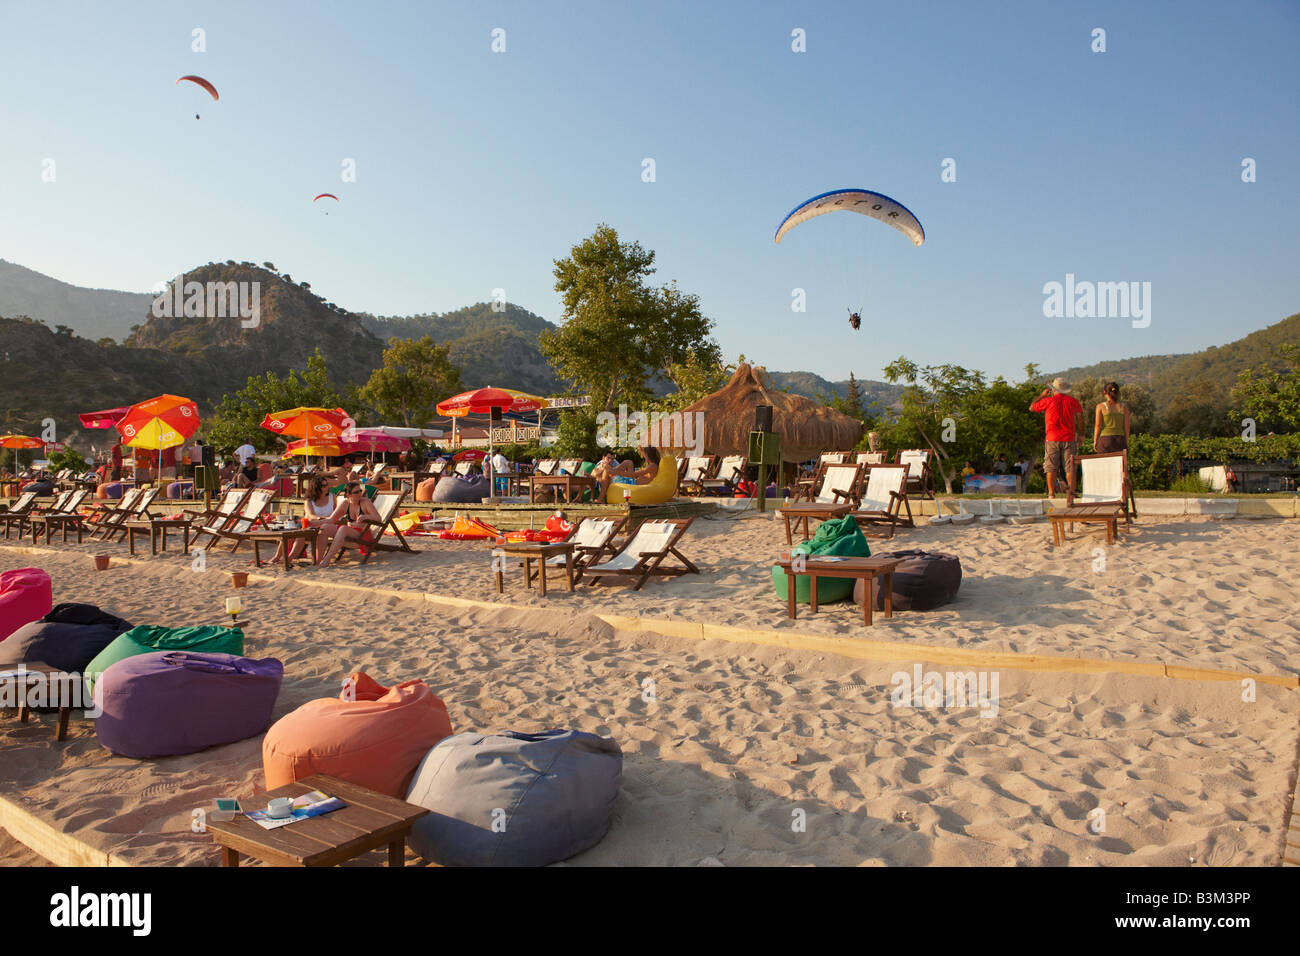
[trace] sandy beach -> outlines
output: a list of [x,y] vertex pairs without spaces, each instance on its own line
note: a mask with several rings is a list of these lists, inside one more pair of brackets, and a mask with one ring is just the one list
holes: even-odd
[[[1145,518],[1114,547],[1090,536],[1052,550],[1047,524],[919,528],[871,545],[874,551],[913,548],[948,551],[961,557],[965,581],[954,605],[861,626],[860,609],[846,602],[788,621],[767,569],[785,543],[781,523],[762,516],[697,518],[681,547],[703,572],[629,591],[626,587],[555,586],[544,600],[511,567],[504,595],[497,595],[485,545],[413,538],[418,555],[386,554],[328,569],[265,567],[244,594],[248,657],[279,657],[286,666],[276,717],[316,697],[336,695],[341,681],[358,668],[387,683],[421,677],[447,702],[454,730],[575,728],[614,736],[625,752],[623,788],[613,828],[601,844],[569,861],[574,865],[1227,864],[1276,865],[1280,859],[1296,768],[1298,691],[1259,683],[1254,702],[1245,702],[1239,682],[999,670],[995,714],[973,707],[908,707],[890,702],[895,673],[913,671],[914,661],[867,663],[833,654],[613,629],[596,612],[924,645],[1187,665],[1262,674],[1296,674],[1294,608],[1300,605],[1300,565],[1290,521]],[[114,757],[98,745],[91,721],[74,718],[67,743],[55,745],[48,714],[24,726],[8,715],[0,723],[0,795],[126,863],[215,865],[218,857],[209,837],[189,832],[190,810],[220,795],[263,791],[259,737],[187,756],[146,761]],[[0,549],[0,569],[41,566],[54,578],[54,600],[93,602],[137,624],[220,623],[231,570],[251,570],[247,554],[209,553],[205,572],[177,553],[94,571],[89,554],[127,555],[124,544],[61,545],[25,554],[12,543]],[[320,581],[410,592],[409,599],[311,586]],[[422,592],[503,605],[458,608],[425,601]],[[25,847],[5,837],[0,862],[13,866],[31,857]]]

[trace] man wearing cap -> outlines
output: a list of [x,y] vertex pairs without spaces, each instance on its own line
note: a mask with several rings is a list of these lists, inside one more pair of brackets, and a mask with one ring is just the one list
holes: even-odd
[[1057,473],[1063,466],[1067,477],[1067,507],[1072,507],[1075,492],[1076,476],[1077,425],[1083,410],[1081,405],[1070,393],[1070,385],[1059,376],[1049,386],[1044,388],[1037,400],[1029,407],[1031,411],[1045,413],[1046,444],[1044,466],[1047,482],[1049,498],[1055,498]]

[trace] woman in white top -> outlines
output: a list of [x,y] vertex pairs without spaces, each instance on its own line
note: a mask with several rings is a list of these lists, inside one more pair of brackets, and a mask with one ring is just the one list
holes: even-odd
[[[335,509],[335,503],[324,478],[318,475],[309,479],[305,487],[306,496],[305,501],[306,527],[319,529],[318,541],[329,542],[337,529],[338,525],[329,520]],[[294,540],[291,546],[289,556],[291,562],[300,556],[308,540],[300,537]],[[273,558],[272,564],[283,559],[283,542]]]

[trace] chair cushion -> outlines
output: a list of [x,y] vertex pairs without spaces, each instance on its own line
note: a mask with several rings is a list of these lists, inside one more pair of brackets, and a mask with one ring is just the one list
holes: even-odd
[[421,762],[405,799],[433,811],[415,823],[409,839],[413,848],[427,859],[450,866],[540,866],[566,859],[598,843],[610,827],[621,781],[622,753],[614,739],[572,730],[555,730],[534,734],[508,732],[492,735],[465,733],[449,737],[430,750]]
[[[264,738],[262,752],[267,789],[273,789],[316,773],[328,774],[401,799],[405,795],[420,760],[436,743],[452,733],[446,706],[422,680],[412,680],[386,690],[357,674],[355,700],[329,698],[310,701],[274,723]],[[366,690],[368,685],[384,692],[379,696]]]
[[[840,518],[827,520],[820,525],[812,538],[792,548],[790,554],[866,557],[870,556],[869,543],[850,514]],[[825,577],[818,575],[818,604],[826,604],[848,599],[853,593],[855,579]],[[787,575],[777,564],[771,567],[772,579],[777,596],[783,601],[788,600]],[[810,577],[796,576],[796,603],[811,603]]]
[[[894,610],[926,611],[954,601],[961,583],[962,575],[960,560],[957,555],[919,550],[905,550],[883,553],[879,557],[903,559],[892,575],[892,606]],[[873,609],[884,610],[882,579],[877,577],[872,580]],[[854,601],[861,605],[863,598],[863,581],[858,580],[854,589]]]
[[40,568],[31,567],[17,569],[0,574],[0,642],[4,641],[14,632],[23,626],[39,619],[51,611],[52,605],[52,586],[49,574]]
[[243,655],[244,639],[242,630],[212,625],[178,628],[167,628],[156,626],[138,626],[120,635],[88,663],[85,669],[87,686],[92,692],[98,676],[115,663],[130,657],[162,650],[184,650],[196,653],[216,653]]
[[43,663],[66,672],[83,672],[95,656],[131,627],[129,623],[88,604],[66,603],[56,606],[40,620],[25,625],[0,643],[0,669],[23,663]]
[[96,730],[101,745],[114,753],[137,758],[187,754],[261,734],[269,725],[282,680],[283,664],[275,658],[253,660],[230,654],[170,650],[135,655],[112,664],[95,684]]

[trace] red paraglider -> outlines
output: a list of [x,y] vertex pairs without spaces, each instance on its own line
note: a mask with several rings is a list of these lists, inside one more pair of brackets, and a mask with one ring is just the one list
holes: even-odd
[[[215,87],[209,81],[202,77],[194,75],[186,75],[179,78],[176,82],[178,84],[185,80],[196,84],[208,92],[215,101],[219,100],[219,94]],[[196,120],[201,117],[196,112]]]
[[327,193],[321,193],[314,197],[313,203],[314,202],[322,198],[330,198],[338,201],[338,197],[333,194]]

